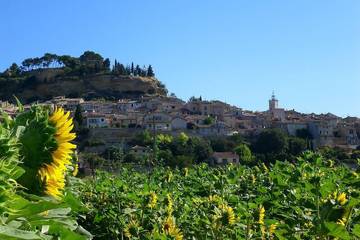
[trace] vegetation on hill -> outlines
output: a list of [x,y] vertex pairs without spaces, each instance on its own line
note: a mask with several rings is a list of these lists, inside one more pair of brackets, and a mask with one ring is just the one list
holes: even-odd
[[0,74],[0,83],[2,87],[0,90],[0,99],[5,100],[12,100],[12,95],[15,94],[24,102],[30,102],[38,100],[46,100],[56,96],[56,92],[52,92],[51,89],[58,89],[58,95],[61,94],[71,97],[100,98],[110,99],[125,96],[127,97],[132,95],[135,97],[145,94],[166,94],[167,90],[163,84],[155,78],[155,74],[151,65],[141,67],[137,64],[132,63],[126,66],[116,60],[112,67],[109,58],[104,58],[99,54],[91,51],[87,51],[78,57],[74,57],[67,55],[59,55],[47,53],[41,57],[29,58],[24,60],[19,67],[15,62],[10,67]]
[[99,54],[92,51],[86,51],[79,57],[73,57],[69,55],[58,55],[50,53],[45,53],[42,57],[28,58],[24,60],[20,66],[14,63],[0,75],[3,77],[11,77],[13,78],[25,76],[35,70],[60,68],[64,69],[65,74],[70,75],[84,75],[98,73],[111,73],[119,75],[129,75],[147,77],[154,77],[155,75],[151,65],[141,67],[133,64],[125,66],[116,60],[112,68],[109,58],[104,58]]

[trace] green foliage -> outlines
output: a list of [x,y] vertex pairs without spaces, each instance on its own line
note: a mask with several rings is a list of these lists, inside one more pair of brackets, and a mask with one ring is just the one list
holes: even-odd
[[235,148],[238,143],[237,143],[233,141],[228,137],[216,137],[210,139],[212,149],[216,152],[224,152],[231,151]]
[[[163,231],[165,219],[169,216],[174,217],[176,226],[182,233],[185,239],[334,239],[357,239],[360,234],[360,182],[359,173],[342,166],[332,166],[331,162],[311,152],[305,154],[293,164],[288,162],[277,162],[268,168],[263,165],[253,167],[230,165],[220,168],[211,168],[206,165],[199,165],[193,168],[177,169],[157,168],[149,172],[139,172],[132,169],[124,168],[115,176],[101,171],[92,179],[87,179],[87,183],[82,185],[81,194],[82,200],[92,209],[80,223],[95,234],[95,239],[125,239],[131,227],[132,239],[173,239]],[[262,205],[265,209],[263,224],[259,219],[259,211]],[[233,211],[233,221],[228,220]],[[152,193],[156,199],[150,197]]]
[[303,138],[299,138],[291,137],[293,138],[288,138],[288,152],[294,156],[298,156],[300,154],[304,151],[306,150],[307,146],[306,140],[302,139]]
[[360,159],[360,150],[356,150],[352,152],[351,157],[353,159]]
[[74,120],[79,124],[77,125],[81,127],[83,123],[84,119],[83,115],[82,114],[82,108],[80,104],[76,106],[75,114],[74,115]]
[[325,157],[329,159],[337,160],[342,161],[346,159],[350,158],[350,157],[346,152],[344,149],[338,148],[337,147],[333,148],[328,147],[324,147],[318,150],[318,151]]
[[124,154],[122,149],[114,146],[110,146],[112,147],[107,148],[103,154],[102,154],[105,159],[112,161],[120,162],[123,161],[124,157]]
[[209,116],[208,117],[204,119],[203,123],[206,125],[210,125],[214,123],[215,121],[215,119],[213,117]]
[[252,163],[254,159],[252,155],[252,153],[249,147],[245,144],[239,144],[234,150],[237,154],[241,163],[250,164]]
[[261,132],[255,144],[255,148],[256,152],[264,154],[267,153],[271,153],[276,154],[280,153],[285,152],[287,147],[287,143],[286,134],[280,130],[278,129],[272,129]]
[[81,160],[82,159],[83,162],[87,164],[91,171],[93,176],[95,173],[95,169],[100,168],[103,166],[106,160],[102,157],[97,154],[93,153],[83,153],[79,156]]
[[296,136],[303,139],[313,139],[313,137],[309,130],[305,128],[301,129],[297,129],[296,132]]
[[181,132],[177,138],[179,142],[179,143],[184,145],[187,144],[188,140],[189,142],[189,137],[183,132]]
[[153,142],[153,140],[151,134],[148,130],[146,130],[140,133],[135,136],[131,143],[132,145],[147,146],[151,145]]

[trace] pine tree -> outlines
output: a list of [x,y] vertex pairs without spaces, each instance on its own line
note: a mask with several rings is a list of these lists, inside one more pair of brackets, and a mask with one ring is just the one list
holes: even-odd
[[155,75],[151,65],[149,65],[147,71],[147,76],[150,77],[154,77]]
[[132,61],[131,66],[131,74],[135,75],[134,72],[134,63]]
[[118,64],[116,58],[113,66],[112,71],[112,72],[116,74],[117,72],[117,66]]
[[136,65],[134,75],[136,76],[140,76],[141,74],[141,69],[139,65]]
[[125,68],[123,64],[118,64],[118,70],[120,75],[127,75],[126,69]]
[[127,66],[125,70],[126,70],[126,75],[130,75],[131,74],[131,70],[130,66]]

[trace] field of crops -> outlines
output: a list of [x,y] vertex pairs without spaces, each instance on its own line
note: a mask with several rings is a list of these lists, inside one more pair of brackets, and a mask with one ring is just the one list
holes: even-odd
[[333,162],[312,153],[308,153],[296,160],[296,164],[279,162],[271,166],[260,165],[252,168],[232,165],[221,168],[211,168],[205,165],[177,170],[158,168],[149,173],[142,173],[123,168],[117,176],[100,171],[94,178],[87,179],[81,190],[81,199],[90,211],[86,215],[86,219],[80,220],[81,224],[95,235],[95,239],[264,239],[360,239],[360,180],[359,173],[342,166],[335,166]]
[[34,106],[26,112],[19,103],[19,113],[15,119],[3,113],[0,125],[0,240],[22,239],[27,240],[77,240],[100,239],[106,240],[141,239],[194,239],[360,239],[360,176],[359,162],[351,169],[333,161],[311,152],[305,153],[291,163],[283,162],[267,165],[261,163],[255,166],[231,165],[216,168],[205,165],[195,165],[191,168],[174,169],[155,166],[151,171],[136,171],[131,166],[123,167],[115,174],[99,171],[93,176],[82,179],[78,178],[78,160],[75,150],[77,146],[71,142],[77,137],[72,131],[73,121],[62,108],[52,109],[42,106]]

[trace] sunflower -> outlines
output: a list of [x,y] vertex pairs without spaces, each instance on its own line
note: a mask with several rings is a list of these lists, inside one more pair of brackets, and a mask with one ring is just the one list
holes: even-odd
[[155,208],[157,201],[157,196],[155,192],[151,191],[148,197],[148,202],[147,206],[152,209]]
[[339,218],[341,219],[338,219],[336,223],[339,225],[345,226],[346,224],[346,220],[348,219],[344,218]]
[[235,222],[235,215],[233,210],[232,207],[228,206],[224,204],[220,206],[220,209],[222,209],[222,213],[223,219],[227,225],[233,225]]
[[76,177],[78,173],[78,169],[79,171],[78,167],[78,163],[75,163],[74,165],[74,169],[72,173],[73,176]]
[[341,205],[345,205],[347,201],[346,194],[345,193],[341,193],[339,194],[338,195],[336,199],[337,199],[337,200],[340,204]]
[[253,184],[255,184],[256,180],[256,178],[254,174],[251,174],[252,185]]
[[266,209],[262,206],[260,206],[259,211],[259,218],[258,222],[260,225],[264,225],[265,210]]
[[65,176],[66,166],[71,164],[71,160],[73,151],[76,147],[76,145],[69,143],[76,137],[75,133],[70,133],[73,128],[73,123],[71,118],[69,118],[70,112],[65,113],[62,108],[57,108],[54,112],[49,118],[49,123],[55,128],[55,132],[54,136],[57,146],[51,153],[52,162],[44,165],[39,169],[38,173],[43,183],[45,188],[44,192],[48,195],[58,198],[62,196],[62,191],[65,186]]
[[65,174],[67,170],[67,165],[71,165],[71,160],[73,152],[76,146],[70,143],[76,136],[71,131],[73,127],[72,119],[69,117],[70,113],[65,111],[61,108],[55,109],[52,114],[49,114],[49,107],[41,106],[34,105],[27,111],[21,112],[14,121],[15,126],[20,126],[24,129],[19,136],[20,152],[22,159],[21,167],[26,171],[18,180],[20,184],[26,188],[29,193],[40,195],[48,195],[59,199],[65,186]]
[[166,198],[166,202],[167,206],[166,209],[168,214],[171,215],[173,211],[173,202],[172,198],[170,194],[167,194]]
[[129,239],[133,236],[137,236],[138,234],[139,229],[139,225],[137,221],[133,220],[132,219],[126,227],[125,226],[124,233],[125,237],[129,238]]
[[271,224],[268,229],[269,234],[271,237],[274,233],[276,229],[277,225],[278,224]]
[[162,228],[164,233],[168,236],[169,236],[176,239],[174,240],[181,240],[183,239],[183,235],[180,229],[176,227],[175,221],[174,217],[170,216],[169,216],[164,220]]
[[262,164],[263,170],[267,173],[269,170],[267,166],[263,163]]
[[214,195],[210,195],[208,198],[208,201],[211,203],[221,203],[222,201],[221,197],[215,194]]

